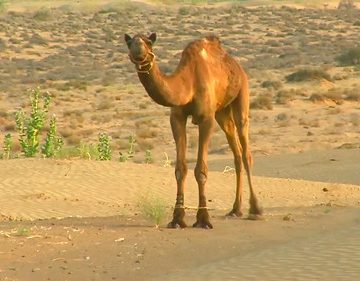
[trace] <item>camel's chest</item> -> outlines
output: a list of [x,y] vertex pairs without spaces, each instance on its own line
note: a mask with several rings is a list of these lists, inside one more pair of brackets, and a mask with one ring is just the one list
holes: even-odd
[[199,100],[195,99],[185,107],[184,106],[185,114],[192,117],[192,123],[196,125],[198,125],[208,118],[213,118],[216,109],[213,103],[208,100]]

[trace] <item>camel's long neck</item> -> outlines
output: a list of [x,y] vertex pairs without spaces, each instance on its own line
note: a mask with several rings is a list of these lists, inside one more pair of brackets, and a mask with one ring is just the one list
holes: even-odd
[[191,101],[192,97],[191,81],[187,78],[184,71],[178,71],[173,75],[168,76],[162,73],[157,64],[154,60],[153,65],[149,73],[138,73],[140,80],[150,97],[157,103],[161,105],[171,107],[176,106],[180,106],[185,105]]

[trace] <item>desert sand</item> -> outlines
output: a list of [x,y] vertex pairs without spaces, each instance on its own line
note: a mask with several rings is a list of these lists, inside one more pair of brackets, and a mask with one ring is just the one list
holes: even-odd
[[[78,1],[12,1],[0,15],[0,143],[8,132],[13,135],[14,147],[9,160],[0,160],[0,281],[55,280],[126,280],[130,281],[195,280],[357,280],[360,275],[360,158],[359,67],[338,65],[337,56],[360,42],[359,10],[339,11],[335,9],[337,1],[331,1],[325,10],[322,1],[313,1],[311,5],[297,1],[281,1],[285,4],[269,5],[268,1],[240,1],[236,3],[215,3],[196,5],[165,5],[152,1],[103,2],[99,4],[86,0]],[[214,230],[193,229],[198,199],[193,170],[197,147],[197,127],[190,124],[188,131],[188,160],[190,169],[185,192],[186,220],[189,227],[183,230],[165,228],[171,218],[176,192],[174,173],[175,148],[168,120],[169,110],[152,102],[140,85],[133,66],[128,59],[123,33],[156,31],[159,38],[154,50],[162,70],[168,73],[175,69],[182,50],[188,42],[211,33],[219,36],[225,49],[243,65],[249,75],[251,94],[251,123],[250,141],[254,158],[254,186],[264,211],[264,220],[248,221],[248,189],[245,184],[244,218],[228,218],[224,215],[231,209],[235,193],[235,179],[232,157],[220,128],[215,129],[209,156],[208,204]],[[21,151],[13,114],[20,108],[29,111],[28,89],[40,86],[42,92],[49,91],[53,98],[48,114],[56,114],[58,131],[65,141],[65,148],[55,159],[43,159],[41,155],[27,160]],[[76,151],[87,145],[96,145],[99,132],[106,132],[111,138],[113,161],[96,161],[91,153],[72,155],[65,153],[69,149]],[[158,200],[166,207],[165,216],[158,226],[142,212],[144,202]],[[318,69],[324,77],[312,77],[303,81],[288,81],[286,77],[301,69]],[[119,163],[119,152],[127,152],[130,134],[136,139],[135,157],[124,163]],[[151,151],[153,164],[144,164],[145,151]]]

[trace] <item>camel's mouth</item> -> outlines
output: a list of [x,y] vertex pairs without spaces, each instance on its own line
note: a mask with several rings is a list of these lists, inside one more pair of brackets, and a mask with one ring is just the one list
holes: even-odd
[[148,54],[142,55],[144,54],[138,54],[134,55],[130,53],[129,56],[133,59],[131,60],[135,63],[136,62],[145,62],[146,58],[147,58]]
[[149,57],[149,53],[143,54],[134,54],[131,52],[130,51],[129,56],[131,60],[134,64],[143,64],[148,62],[151,57],[150,55]]
[[135,57],[134,58],[132,54],[130,51],[129,56],[130,60],[135,64],[137,71],[138,72],[145,73],[149,73],[153,65],[154,60],[155,58],[155,54],[152,52],[148,52],[145,56],[145,57],[140,59]]

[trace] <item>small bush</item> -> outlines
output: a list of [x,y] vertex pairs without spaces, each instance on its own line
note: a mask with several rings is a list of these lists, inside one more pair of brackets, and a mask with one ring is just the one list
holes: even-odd
[[96,145],[90,144],[80,143],[80,144],[77,149],[78,155],[83,159],[93,160],[99,158],[99,153]]
[[178,11],[179,14],[182,15],[188,15],[190,12],[190,8],[188,7],[180,7]]
[[360,65],[360,46],[346,50],[345,52],[344,52],[339,56],[335,59],[339,62],[339,64],[343,66],[347,66]]
[[11,153],[13,145],[12,137],[10,133],[9,133],[5,135],[3,149],[2,159],[10,159],[11,157]]
[[54,157],[59,151],[63,145],[63,141],[61,137],[57,136],[57,130],[56,119],[55,115],[53,115],[50,121],[50,127],[45,140],[45,144],[43,145],[42,150],[43,155],[47,158]]
[[345,99],[349,101],[354,101],[359,102],[360,100],[360,91],[351,91],[347,93],[346,92],[346,97]]
[[261,87],[266,88],[271,88],[275,90],[277,90],[281,88],[282,87],[282,83],[280,81],[276,81],[268,80],[266,81],[265,81],[261,83]]
[[343,104],[344,100],[342,96],[341,92],[340,92],[333,90],[326,93],[322,93],[320,94],[316,93],[311,95],[309,99],[310,101],[315,102],[320,102],[331,101],[338,105],[339,105]]
[[30,45],[31,44],[38,45],[46,46],[48,45],[48,41],[40,35],[36,33],[35,32],[29,40]]
[[[26,157],[31,157],[35,156],[38,152],[40,147],[39,138],[43,129],[47,115],[48,109],[50,102],[50,95],[42,96],[39,89],[36,89],[31,92],[30,96],[31,106],[31,112],[29,116],[26,116],[25,112],[22,109],[16,112],[16,125],[19,135],[19,141],[23,151]],[[43,104],[41,107],[40,104],[41,100],[43,100]]]
[[167,214],[166,209],[166,205],[163,199],[160,198],[154,195],[147,195],[140,198],[139,205],[140,210],[143,216],[147,218],[153,222],[157,228],[158,228],[160,224],[166,216]]
[[51,12],[50,10],[46,8],[43,8],[39,10],[34,13],[33,18],[34,19],[40,21],[46,21],[51,19],[52,17]]
[[282,90],[275,95],[275,102],[278,104],[289,104],[289,102],[294,100],[295,99],[295,95],[294,91]]
[[111,153],[110,142],[110,138],[107,134],[103,133],[102,132],[99,136],[98,150],[99,156],[99,160],[103,161],[107,160],[111,160]]
[[121,162],[125,162],[130,159],[134,157],[135,153],[135,150],[136,140],[134,136],[135,135],[130,135],[128,139],[128,151],[125,153],[119,152],[119,161]]
[[257,97],[251,102],[250,107],[252,109],[264,109],[271,110],[273,109],[272,102],[272,98],[269,96],[265,95],[261,95]]
[[324,79],[329,81],[333,81],[330,75],[325,71],[320,69],[301,69],[285,77],[287,82],[299,82],[317,80]]

